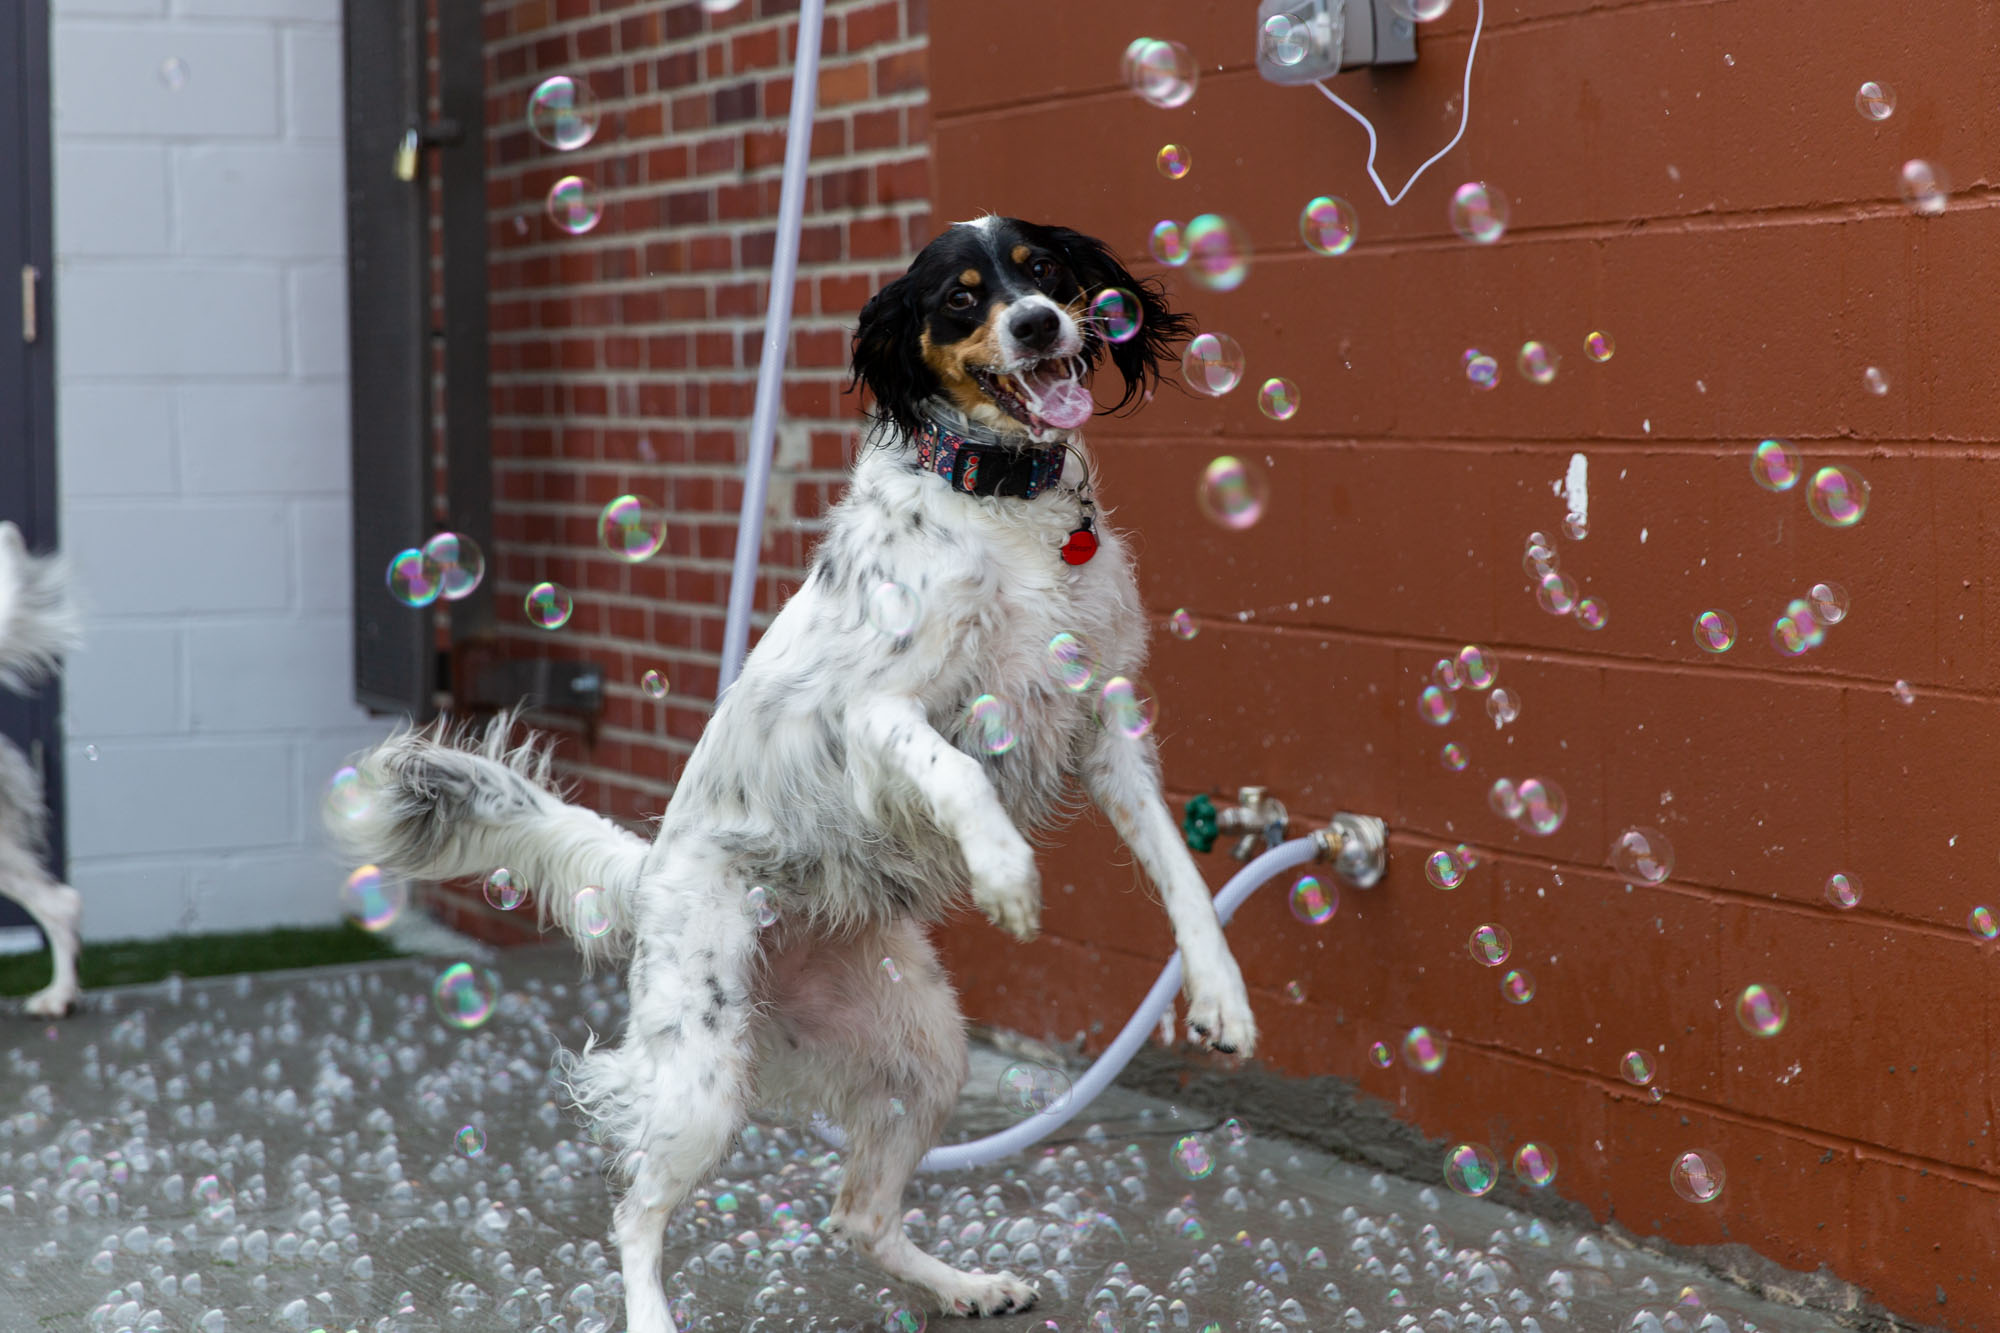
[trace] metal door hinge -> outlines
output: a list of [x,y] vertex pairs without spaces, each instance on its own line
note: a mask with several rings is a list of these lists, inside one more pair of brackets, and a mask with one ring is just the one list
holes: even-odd
[[35,265],[25,263],[21,270],[21,320],[22,340],[27,343],[35,343],[38,338],[38,300],[37,295],[39,271]]

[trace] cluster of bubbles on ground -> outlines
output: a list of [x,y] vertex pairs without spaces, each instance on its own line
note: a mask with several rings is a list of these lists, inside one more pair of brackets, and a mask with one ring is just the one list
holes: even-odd
[[[555,948],[516,957],[490,1020],[470,1029],[442,1021],[415,961],[347,971],[188,982],[96,997],[96,1012],[7,1053],[14,1094],[0,1121],[0,1246],[10,1278],[0,1298],[10,1328],[63,1317],[91,1330],[367,1330],[396,1333],[465,1328],[601,1333],[621,1327],[621,1275],[602,1241],[609,1214],[605,1151],[571,1120],[552,1056],[622,1022],[626,1001],[614,981],[574,978],[574,958]],[[1038,1283],[1042,1301],[1025,1323],[1037,1333],[1162,1333],[1166,1330],[1459,1330],[1517,1333],[1588,1327],[1733,1333],[1812,1326],[1603,1236],[1560,1228],[1498,1202],[1555,1177],[1554,1151],[1525,1144],[1502,1167],[1487,1148],[1458,1144],[1443,1155],[1445,1177],[1471,1199],[1404,1184],[1125,1092],[1117,1114],[1004,1165],[917,1181],[905,1198],[905,1224],[920,1247],[957,1265],[1012,1268]],[[672,1307],[681,1327],[711,1333],[925,1329],[915,1293],[893,1288],[825,1233],[841,1159],[808,1130],[758,1118],[673,1224],[667,1241]],[[1035,1113],[1048,1082],[1011,1104],[1004,1082],[948,1135],[983,1131],[973,1120]],[[1699,1192],[1716,1177],[1697,1159],[1674,1168]]]

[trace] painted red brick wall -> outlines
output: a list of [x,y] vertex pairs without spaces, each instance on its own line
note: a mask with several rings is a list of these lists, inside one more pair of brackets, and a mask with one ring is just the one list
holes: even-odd
[[[2000,1323],[2000,1169],[1992,1134],[1996,957],[1964,924],[1994,889],[1990,764],[2000,733],[1989,529],[2000,505],[1990,408],[1996,112],[1987,72],[2000,15],[1960,5],[1919,12],[1830,0],[1805,24],[1781,1],[1493,0],[1466,141],[1392,212],[1366,182],[1362,133],[1314,92],[1265,86],[1251,69],[1248,6],[1211,0],[1085,6],[1020,0],[1000,25],[986,6],[832,5],[774,524],[760,605],[791,589],[854,439],[854,405],[838,395],[846,328],[870,291],[946,218],[990,210],[1065,222],[1106,237],[1140,267],[1156,220],[1227,212],[1254,242],[1250,280],[1226,294],[1166,273],[1177,300],[1245,347],[1248,382],[1216,402],[1166,393],[1137,419],[1098,428],[1112,521],[1136,533],[1148,606],[1190,609],[1200,633],[1155,642],[1164,752],[1174,798],[1263,781],[1307,824],[1348,808],[1390,821],[1391,875],[1319,928],[1295,922],[1275,885],[1231,927],[1265,1033],[1259,1060],[1286,1073],[1343,1075],[1435,1136],[1556,1149],[1561,1193],[1637,1233],[1689,1244],[1740,1242],[1796,1270],[1826,1269],[1908,1318],[1970,1329]],[[603,737],[564,750],[587,801],[630,820],[658,812],[712,696],[788,94],[790,7],[749,0],[738,10],[524,0],[489,4],[498,590],[512,648],[593,656],[613,681]],[[971,1017],[1097,1048],[1171,948],[1159,914],[1110,836],[1088,819],[1045,857],[1046,934],[1024,947],[969,919],[944,935]],[[1392,184],[1450,137],[1473,14],[1460,0],[1407,71],[1340,84],[1379,120]],[[1520,562],[1529,531],[1560,532],[1559,481],[1574,451],[1590,457],[1591,533],[1561,544],[1564,568],[1610,612],[1601,632],[1541,612]],[[1812,466],[1844,461],[1874,484],[1865,520],[1836,532],[1750,480],[1749,449],[1766,434],[1792,438]],[[1521,715],[1497,731],[1473,694],[1442,729],[1416,711],[1434,660],[1472,642],[1491,650]],[[520,118],[528,89],[553,72],[587,76],[606,114],[592,145],[561,156],[531,141]],[[1165,112],[1120,87],[1119,53],[1141,34],[1182,40],[1204,65],[1195,99]],[[1273,480],[1267,516],[1240,533],[1205,524],[1194,501],[1203,465],[1223,451],[1248,457]],[[666,503],[668,550],[633,568],[595,548],[594,514],[624,490]],[[1853,613],[1803,658],[1772,650],[1770,622],[1817,581],[1845,584]],[[1533,838],[1487,809],[1496,777],[1553,779],[1569,796],[1562,829]],[[1513,228],[1498,246],[1468,246],[1445,225],[1451,189],[1482,177],[1513,198]],[[1630,885],[1607,865],[1613,835],[1639,823],[1665,829],[1679,851],[1668,883]],[[547,185],[573,170],[597,180],[611,205],[596,231],[566,237],[541,216]],[[1361,240],[1339,259],[1300,247],[1298,209],[1321,192],[1354,202]],[[1504,924],[1539,990],[1517,1007],[1465,948],[1481,923]],[[1918,156],[1943,164],[1959,188],[1942,217],[1914,217],[1896,198],[1897,167]],[[1669,1162],[1688,1148],[1714,1152],[1729,1173],[1718,1201],[1692,1205],[1669,1190]],[[576,590],[577,618],[553,638],[517,618],[521,594],[544,577]],[[1766,1041],[1736,1026],[1732,1001],[1752,981],[1789,996],[1790,1026]],[[1447,1062],[1431,1076],[1367,1057],[1420,1023],[1446,1036]],[[1482,860],[1452,893],[1425,882],[1425,856],[1466,841]],[[1742,641],[1721,657],[1692,646],[1692,618],[1712,606],[1737,618]],[[1298,382],[1303,409],[1284,424],[1258,414],[1254,390],[1270,374]],[[1512,354],[1529,337],[1563,354],[1554,383],[1525,383]],[[1853,95],[1871,77],[1903,92],[1890,121],[1863,121]],[[1480,394],[1462,374],[1468,345],[1500,358],[1501,386]],[[1618,1077],[1629,1048],[1654,1054],[1661,1101]],[[1862,904],[1838,912],[1821,895],[1835,870],[1860,877]],[[1169,140],[1192,148],[1193,174],[1168,182],[1152,157]],[[638,693],[649,666],[674,678],[664,705]],[[1617,339],[1608,364],[1582,355],[1594,328]],[[1438,762],[1448,739],[1471,756],[1461,774]]]

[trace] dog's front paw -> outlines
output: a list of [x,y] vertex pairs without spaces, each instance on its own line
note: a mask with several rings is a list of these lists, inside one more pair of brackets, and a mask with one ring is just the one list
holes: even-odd
[[955,1273],[956,1279],[937,1293],[943,1309],[950,1313],[977,1317],[1010,1314],[1029,1310],[1039,1294],[1035,1287],[1010,1273],[988,1274],[977,1272]]
[[975,905],[998,927],[1021,940],[1030,940],[1038,933],[1041,909],[1040,881],[1032,850],[1016,833],[1010,843],[990,854],[972,872],[972,895]]
[[23,1009],[29,1015],[45,1018],[57,1018],[66,1016],[74,1009],[79,993],[75,985],[52,985],[27,997],[23,1002]]
[[1255,1021],[1240,973],[1232,960],[1226,960],[1226,967],[1190,969],[1185,988],[1188,1006],[1187,1021],[1192,1040],[1218,1052],[1246,1056],[1253,1053],[1257,1037]]

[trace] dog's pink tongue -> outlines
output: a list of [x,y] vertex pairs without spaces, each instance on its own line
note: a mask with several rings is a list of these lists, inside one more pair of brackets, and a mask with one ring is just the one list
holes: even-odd
[[1051,375],[1035,375],[1031,386],[1039,398],[1033,409],[1035,414],[1059,429],[1074,429],[1088,420],[1095,410],[1095,403],[1089,392],[1078,379]]

